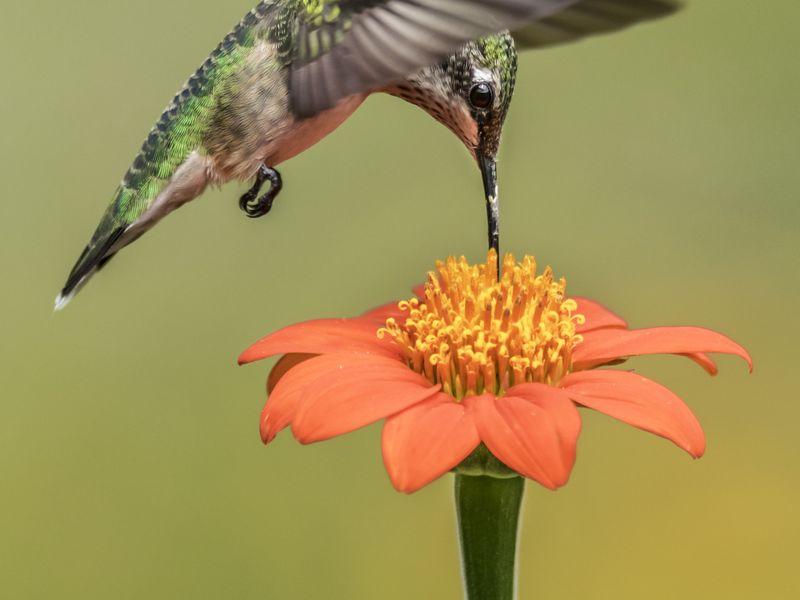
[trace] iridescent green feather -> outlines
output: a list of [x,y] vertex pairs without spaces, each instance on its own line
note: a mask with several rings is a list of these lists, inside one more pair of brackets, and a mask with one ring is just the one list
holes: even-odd
[[257,38],[255,26],[248,26],[246,18],[223,42],[193,76],[167,109],[149,135],[136,159],[126,175],[119,189],[114,212],[117,221],[122,224],[129,224],[137,219],[164,188],[177,169],[193,151],[201,149],[204,136],[220,95],[229,76],[234,73],[246,59]]
[[488,66],[501,74],[501,88],[503,108],[503,112],[507,112],[512,98],[515,84],[517,65],[517,56],[514,46],[514,40],[506,32],[484,37],[478,40],[478,45]]
[[122,231],[142,216],[164,189],[177,170],[194,151],[203,152],[203,141],[214,112],[230,78],[245,61],[258,40],[266,35],[267,27],[275,6],[274,2],[260,2],[220,44],[175,97],[151,131],[134,161],[122,181],[89,244],[74,267],[62,292],[62,296],[68,296],[92,270],[101,265],[108,259],[113,242],[120,236]]
[[269,40],[277,46],[281,58],[287,66],[291,61],[293,66],[298,67],[313,61],[344,40],[345,35],[351,28],[353,23],[352,18],[355,14],[381,2],[381,0],[364,0],[357,2],[347,3],[340,0],[286,0],[276,7],[276,13],[270,28]]
[[[310,61],[340,41],[351,23],[348,13],[342,10],[340,2],[332,0],[292,0],[281,2],[273,0],[262,2],[231,32],[193,76],[167,109],[151,132],[117,192],[112,207],[113,224],[128,225],[141,216],[166,185],[177,169],[193,151],[202,149],[203,138],[230,77],[246,60],[250,51],[259,39],[265,38],[277,48],[279,62],[287,66],[292,60],[300,63]],[[359,10],[369,3],[358,3]]]

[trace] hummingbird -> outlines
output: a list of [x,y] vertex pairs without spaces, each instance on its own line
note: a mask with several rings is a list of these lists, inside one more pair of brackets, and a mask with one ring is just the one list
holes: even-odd
[[253,181],[252,187],[239,199],[239,206],[249,218],[267,215],[284,184],[275,167],[320,141],[349,117],[371,93],[385,92],[421,107],[460,138],[480,169],[486,202],[489,246],[499,249],[499,205],[496,162],[502,128],[513,94],[517,65],[517,48],[541,48],[617,30],[641,21],[665,16],[680,8],[676,0],[264,0],[251,10],[216,48],[180,90],[153,127],[114,194],[95,231],[69,275],[55,302],[56,311],[64,308],[85,283],[121,249],[136,240],[168,214],[201,194],[209,186],[235,181]]

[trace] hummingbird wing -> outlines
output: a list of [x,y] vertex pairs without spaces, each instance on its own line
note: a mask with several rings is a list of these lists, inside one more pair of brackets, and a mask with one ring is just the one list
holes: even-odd
[[578,2],[562,11],[511,32],[518,48],[540,48],[575,41],[592,35],[616,31],[642,21],[668,16],[681,8],[681,3],[674,0],[579,0]]
[[495,33],[548,17],[574,4],[577,0],[331,0],[311,2],[304,0],[300,8],[288,9],[273,25],[277,39],[293,38],[290,51],[290,95],[293,112],[300,117],[309,117],[333,106],[342,98],[380,87],[407,76],[444,58],[466,43],[487,34]]

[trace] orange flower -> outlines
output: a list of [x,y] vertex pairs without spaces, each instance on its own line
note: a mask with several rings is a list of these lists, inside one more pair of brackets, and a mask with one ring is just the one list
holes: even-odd
[[549,268],[537,276],[535,259],[526,256],[518,265],[512,255],[505,255],[502,279],[497,280],[496,256],[491,251],[485,264],[472,266],[462,257],[437,264],[438,275],[430,272],[427,283],[416,290],[417,298],[380,307],[356,318],[315,320],[289,326],[258,341],[240,356],[240,365],[283,353],[268,380],[269,399],[261,418],[261,437],[266,444],[288,425],[301,444],[326,440],[383,419],[382,447],[385,466],[396,489],[412,493],[460,464],[482,444],[507,467],[553,490],[566,483],[574,463],[581,422],[576,406],[588,407],[670,440],[696,458],[705,450],[704,432],[688,407],[671,390],[630,371],[595,369],[637,355],[664,353],[686,355],[714,375],[717,367],[707,353],[717,352],[738,355],[753,366],[745,349],[721,334],[699,327],[665,327],[630,330],[624,320],[590,299],[565,296],[565,280],[555,280]]

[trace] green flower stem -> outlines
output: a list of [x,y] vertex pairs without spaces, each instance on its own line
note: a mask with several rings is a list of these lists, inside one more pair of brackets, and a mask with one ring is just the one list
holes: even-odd
[[465,598],[469,600],[514,600],[516,593],[516,553],[520,510],[524,487],[524,479],[518,476],[502,478],[457,473],[455,477],[455,498],[461,551]]

